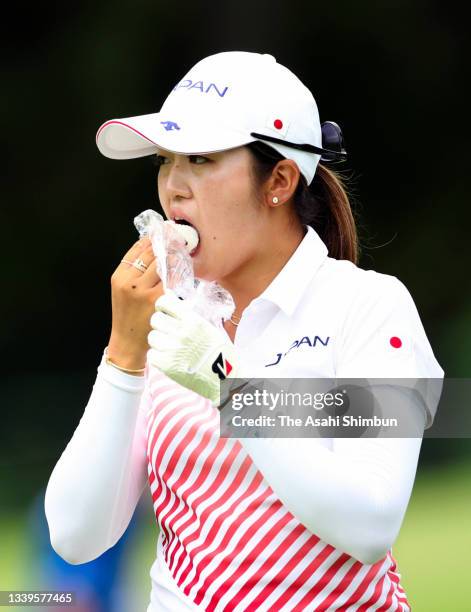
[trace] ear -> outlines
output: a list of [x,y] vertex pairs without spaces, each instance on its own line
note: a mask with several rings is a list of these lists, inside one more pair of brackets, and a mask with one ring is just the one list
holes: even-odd
[[[294,160],[284,159],[279,161],[273,170],[271,175],[266,184],[265,189],[265,198],[268,205],[272,206],[279,206],[285,204],[293,195],[300,179],[300,172],[298,167]],[[273,202],[273,198],[276,198],[275,203]]]

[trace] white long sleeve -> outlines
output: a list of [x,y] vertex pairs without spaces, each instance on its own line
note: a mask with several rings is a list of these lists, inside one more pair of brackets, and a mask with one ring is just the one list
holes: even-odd
[[126,374],[106,364],[103,357],[88,404],[72,438],[57,463],[50,477],[45,496],[45,510],[50,532],[52,546],[61,557],[72,564],[85,563],[98,557],[117,542],[127,528],[146,483],[146,455],[144,378]]
[[[410,497],[415,477],[422,439],[416,438],[338,438],[333,440],[332,451],[318,444],[315,439],[284,438],[241,438],[240,442],[284,505],[304,526],[326,542],[366,564],[375,563],[386,555],[398,535]],[[411,429],[422,432],[425,422],[425,412],[420,402],[414,405],[411,397],[409,417]]]

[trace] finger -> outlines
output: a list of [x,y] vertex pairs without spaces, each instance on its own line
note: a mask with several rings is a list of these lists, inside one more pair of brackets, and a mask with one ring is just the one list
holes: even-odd
[[153,348],[150,348],[147,353],[147,360],[151,365],[161,369],[163,362],[167,360],[167,357],[165,351],[159,351]]
[[[139,256],[131,260],[122,261],[121,264],[133,280],[138,280],[141,287],[150,288],[161,282],[160,276],[158,274],[156,265],[157,261],[151,243],[145,250],[141,252]],[[146,267],[146,269],[142,270],[132,264],[138,260],[142,261]]]
[[[149,237],[144,237],[136,242],[126,253],[122,258],[132,262],[137,258],[147,249],[148,249],[151,244]],[[128,267],[131,265],[129,264],[122,264]]]
[[168,355],[173,354],[181,348],[181,340],[174,335],[170,334],[166,334],[156,330],[152,330],[149,333],[147,338],[149,346],[156,351],[161,352],[166,352]]
[[135,259],[140,259],[147,267],[147,269],[143,271],[133,266],[128,267],[129,272],[133,279],[139,280],[139,287],[152,288],[162,281],[157,270],[157,260],[153,251],[152,245],[150,245]]
[[[139,286],[147,289],[151,289],[159,285],[161,286],[161,279],[158,273],[157,266],[157,259],[151,262],[147,269],[143,272],[137,271],[140,275],[139,280]],[[162,290],[163,293],[163,287]]]
[[156,311],[160,311],[172,317],[180,319],[189,314],[191,310],[185,302],[184,300],[180,300],[172,290],[166,290],[168,291],[155,302]]
[[165,314],[163,312],[157,311],[151,317],[150,322],[151,328],[169,334],[178,334],[181,327],[181,321]]
[[152,261],[155,257],[151,243],[144,248],[144,249],[139,252],[139,254],[131,257],[126,255],[121,262],[125,264],[129,268],[135,261],[140,260],[144,262],[148,266]]
[[153,366],[165,373],[169,371],[171,367],[171,362],[169,358],[169,354],[166,350],[162,351],[152,348],[148,350],[147,355],[148,362]]

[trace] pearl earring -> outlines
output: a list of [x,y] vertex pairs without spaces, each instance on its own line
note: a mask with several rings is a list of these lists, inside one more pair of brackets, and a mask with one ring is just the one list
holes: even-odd
[[272,202],[275,204],[278,204],[279,201],[277,196],[275,196],[272,198]]

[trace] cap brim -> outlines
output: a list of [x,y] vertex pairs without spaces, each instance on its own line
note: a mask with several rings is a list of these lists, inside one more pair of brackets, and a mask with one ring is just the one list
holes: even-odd
[[177,119],[171,122],[160,113],[107,121],[99,129],[96,136],[97,147],[104,156],[114,159],[131,159],[155,154],[159,148],[182,154],[208,153],[226,150],[247,144],[255,140],[249,133],[245,133],[212,124],[203,128],[194,126],[195,121]]

